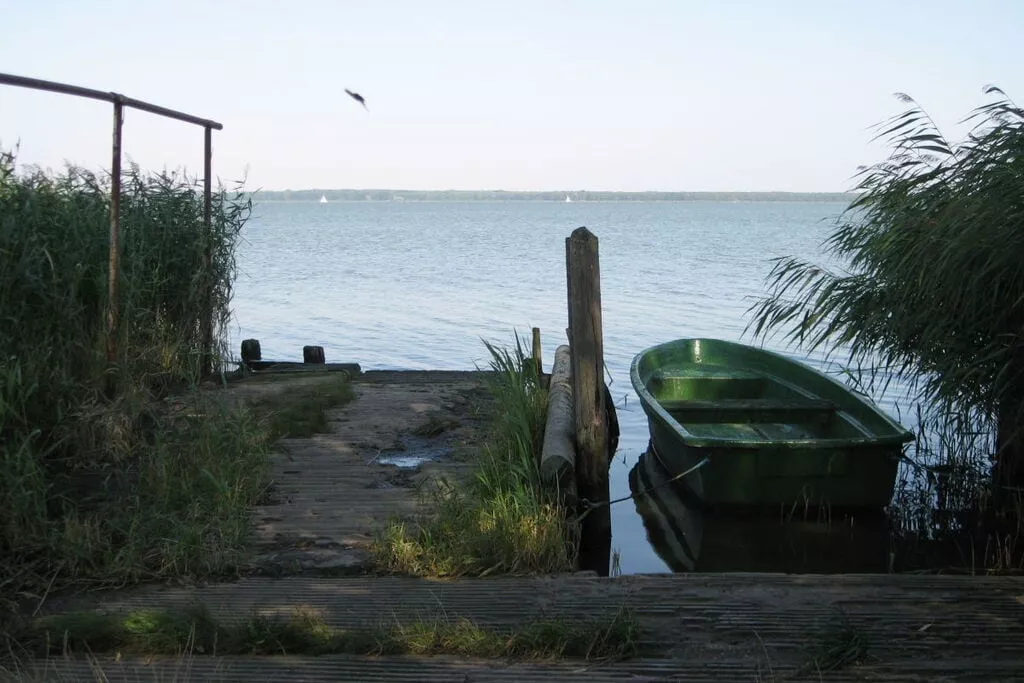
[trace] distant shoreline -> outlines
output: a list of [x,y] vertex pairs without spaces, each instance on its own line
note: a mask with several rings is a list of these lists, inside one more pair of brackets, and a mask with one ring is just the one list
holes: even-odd
[[264,202],[318,202],[323,196],[329,202],[411,201],[415,202],[448,201],[543,201],[568,203],[577,202],[626,201],[644,202],[671,201],[757,202],[828,202],[849,203],[858,197],[853,193],[750,192],[652,192],[574,191],[484,191],[464,190],[430,191],[375,189],[365,190],[342,189],[338,190],[312,189],[306,190],[258,191],[253,193],[253,200]]

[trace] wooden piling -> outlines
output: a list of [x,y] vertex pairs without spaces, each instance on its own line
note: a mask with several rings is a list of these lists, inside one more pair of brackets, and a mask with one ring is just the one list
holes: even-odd
[[246,339],[241,342],[241,358],[244,363],[248,363],[262,360],[261,347],[260,343],[258,339]]
[[538,382],[542,381],[543,373],[542,351],[540,329],[536,327],[532,327],[532,358],[535,369],[535,375],[537,378]]
[[303,346],[303,362],[306,364],[324,364],[326,363],[324,350],[322,346],[312,345]]
[[[608,465],[609,461],[605,393],[603,377],[604,366],[598,238],[584,227],[574,231],[566,241],[568,310],[570,336],[571,364],[576,440],[576,475],[578,494],[582,504],[609,501]],[[596,571],[601,576],[609,573],[611,526],[609,506],[603,505],[587,513],[583,523],[580,552],[580,569]]]

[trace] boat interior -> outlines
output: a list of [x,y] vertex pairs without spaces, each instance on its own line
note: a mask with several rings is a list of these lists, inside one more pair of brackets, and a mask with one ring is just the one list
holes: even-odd
[[711,365],[701,365],[684,369],[664,369],[654,371],[647,383],[648,390],[667,412],[694,437],[737,439],[745,441],[792,441],[862,437],[866,432],[833,403],[819,399],[776,377],[754,371]]

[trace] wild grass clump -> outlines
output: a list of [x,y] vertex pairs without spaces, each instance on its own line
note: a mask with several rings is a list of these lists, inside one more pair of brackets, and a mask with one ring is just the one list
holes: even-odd
[[269,392],[251,402],[251,407],[262,415],[271,438],[301,438],[328,431],[326,410],[349,402],[355,396],[347,373],[333,373],[327,378],[308,384],[301,379],[288,380],[298,385],[276,392]]
[[809,633],[809,639],[818,641],[808,648],[807,661],[795,669],[775,670],[764,642],[755,630],[755,636],[760,644],[765,657],[763,670],[760,661],[755,681],[769,683],[798,680],[823,680],[824,674],[843,670],[870,659],[869,642],[865,634],[852,624],[844,613],[840,612],[838,618],[815,633]]
[[[891,568],[895,571],[933,571],[979,573],[1024,573],[1024,491],[997,507],[993,497],[989,457],[996,449],[996,434],[986,427],[986,421],[970,414],[931,411],[917,414],[918,438],[909,451],[889,510],[891,523]],[[1007,502],[1014,502],[1018,509],[1005,516]],[[994,523],[1003,515],[1002,523]]]
[[451,655],[488,658],[503,657],[527,659],[579,658],[589,660],[623,659],[638,654],[639,630],[636,618],[626,610],[601,620],[541,620],[506,629],[484,628],[466,619],[425,621],[349,629],[332,628],[315,610],[299,609],[285,617],[253,616],[245,620],[220,623],[200,606],[177,611],[161,610],[138,610],[124,614],[91,612],[62,614],[38,619],[20,634],[19,643],[24,652],[37,656],[85,652],[96,654],[149,655],[179,655],[186,652],[211,655]]
[[377,567],[383,571],[422,576],[482,576],[496,574],[539,573],[570,571],[574,568],[570,527],[563,510],[553,503],[540,502],[532,491],[498,491],[487,497],[472,486],[460,493],[454,485],[447,484],[433,494],[434,505],[430,515],[413,521],[392,521],[381,534],[374,544]]
[[556,498],[556,493],[540,477],[539,458],[547,412],[547,393],[531,360],[525,354],[522,343],[517,337],[515,350],[500,349],[485,341],[491,359],[488,385],[495,402],[490,437],[474,460],[474,474],[468,482],[442,483],[430,492],[433,504],[430,513],[413,521],[393,521],[377,539],[374,547],[377,566],[384,571],[417,575],[449,576],[570,571],[574,568],[578,530]]
[[204,224],[201,185],[177,173],[146,174],[133,166],[124,173],[121,198],[122,242],[117,364],[110,366],[105,355],[110,205],[110,179],[73,166],[57,174],[36,169],[16,170],[13,153],[0,152],[0,602],[38,596],[71,580],[120,581],[178,573],[218,571],[228,565],[241,537],[242,508],[256,495],[268,448],[266,437],[246,412],[222,410],[196,396],[185,401],[201,419],[171,415],[164,398],[197,387],[205,364],[224,356],[236,241],[251,207],[243,193],[214,195],[211,225]]
[[249,525],[249,511],[265,490],[271,441],[250,410],[229,409],[215,399],[192,396],[188,403],[188,414],[155,418],[158,422],[148,434],[138,434],[129,449],[130,460],[120,465],[96,466],[53,482],[43,523],[38,519],[31,519],[41,536],[27,539],[24,526],[13,524],[4,533],[18,544],[19,551],[0,559],[0,568],[7,576],[22,574],[23,582],[13,584],[21,598],[42,598],[46,585],[76,581],[115,584],[169,576],[198,576],[224,573],[238,566]]
[[440,418],[436,416],[430,416],[427,421],[412,430],[412,435],[428,438],[434,438],[450,430],[457,428],[461,423],[457,420]]

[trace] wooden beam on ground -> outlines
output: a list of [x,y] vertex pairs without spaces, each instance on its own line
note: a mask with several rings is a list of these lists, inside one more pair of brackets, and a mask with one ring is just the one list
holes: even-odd
[[575,416],[572,395],[571,361],[570,348],[565,344],[556,349],[550,380],[547,417],[540,459],[540,472],[545,481],[557,487],[561,501],[574,508],[577,502],[577,488],[575,478]]

